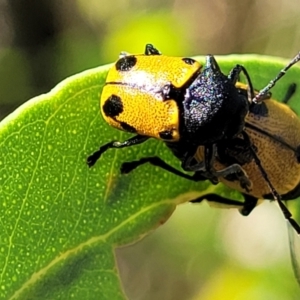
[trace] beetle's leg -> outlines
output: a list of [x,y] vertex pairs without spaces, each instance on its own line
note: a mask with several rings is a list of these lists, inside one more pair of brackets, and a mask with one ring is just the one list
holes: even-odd
[[214,205],[221,208],[238,208],[240,213],[244,216],[245,216],[249,215],[256,206],[258,201],[258,199],[252,196],[245,194],[243,194],[244,200],[244,202],[242,202],[224,197],[221,196],[217,194],[206,194],[195,199],[190,201],[190,202],[195,203],[199,203],[205,200],[212,203],[216,203],[218,205]]
[[203,177],[207,178],[209,180],[214,184],[216,184],[219,182],[218,178],[213,171],[214,171],[213,164],[214,151],[215,149],[214,145],[211,147],[205,148],[205,152],[207,152],[205,156],[205,161],[200,161],[200,162],[195,160],[195,154],[187,153],[182,161],[181,167],[186,171],[190,171],[195,172],[200,174],[201,173]]
[[213,166],[214,158],[216,154],[216,147],[213,143],[213,145],[209,145],[205,147],[204,148],[204,164],[207,172],[211,173],[215,173],[215,170]]
[[248,216],[256,206],[258,201],[258,199],[257,198],[247,194],[243,194],[245,202],[244,200],[244,203],[243,208],[239,210],[242,215],[244,216]]
[[146,44],[145,51],[145,55],[161,55],[160,51],[157,49],[151,44]]
[[182,168],[187,171],[199,172],[203,174],[203,176],[210,180],[213,183],[218,183],[218,178],[222,177],[225,178],[226,176],[234,174],[239,181],[241,186],[245,191],[250,192],[252,184],[243,168],[238,164],[233,164],[225,168],[220,170],[216,170],[213,166],[215,156],[216,148],[214,144],[210,146],[205,146],[205,156],[204,161],[198,162],[195,164],[191,164],[193,157],[188,157],[184,160],[182,164]]
[[292,97],[296,91],[297,85],[295,83],[291,83],[293,84],[290,84],[282,101],[282,102],[287,104],[288,102]]
[[220,204],[216,206],[222,207],[222,206],[226,208],[231,207],[238,208],[242,208],[244,205],[244,203],[239,201],[223,197],[217,194],[207,194],[190,201],[192,203],[199,203],[205,200],[209,202]]
[[222,177],[226,179],[227,176],[232,175],[236,175],[237,179],[240,183],[240,185],[245,191],[250,192],[252,185],[252,184],[243,168],[238,164],[233,164],[221,170],[216,171],[216,169],[213,173],[214,175],[218,177]]
[[173,174],[189,180],[196,181],[203,181],[208,179],[206,178],[199,173],[196,172],[193,176],[189,175],[182,172],[181,172],[165,162],[160,158],[156,156],[152,157],[148,157],[142,158],[140,160],[128,162],[125,162],[122,164],[120,169],[122,174],[127,174],[129,173],[138,167],[146,163],[150,163],[151,165],[159,167]]
[[247,89],[248,100],[250,104],[255,95],[255,92],[253,87],[252,82],[246,68],[241,65],[236,65],[230,72],[228,76],[228,77],[232,82],[233,84],[237,84],[236,83],[239,79],[240,74],[243,73],[246,78],[247,86],[248,86]]
[[97,161],[104,152],[111,148],[120,148],[129,147],[135,145],[140,144],[146,141],[149,137],[137,135],[123,142],[115,141],[110,142],[102,146],[95,152],[87,158],[87,163],[89,167],[92,167]]
[[205,174],[210,174],[209,176],[211,177],[211,181],[216,183],[219,181],[218,178],[219,177],[216,173],[216,171],[213,166],[214,160],[216,153],[216,147],[213,143],[213,145],[211,145],[204,147],[204,158]]
[[[214,183],[211,179],[206,177],[202,171],[197,171],[191,176],[180,171],[174,168],[170,165],[163,161],[161,158],[155,156],[153,157],[146,157],[136,161],[126,162],[122,164],[121,169],[121,174],[128,174],[136,168],[144,164],[149,163],[152,165],[157,166],[173,174],[189,180],[195,181],[196,182],[201,181],[210,180]],[[253,209],[257,203],[257,199],[249,195],[243,194],[245,201],[241,202],[232,199],[226,198],[216,194],[208,194],[197,198],[190,201],[194,203],[198,203],[204,200],[221,204],[223,206],[229,206],[233,207],[238,208],[242,215],[247,216]]]
[[[243,73],[246,79],[247,91],[247,96],[249,103],[251,103],[253,98],[256,96],[254,95],[259,93],[259,91],[254,89],[251,79],[245,67],[241,65],[236,65],[230,72],[228,76],[229,80],[231,80],[233,84],[236,84],[239,79],[241,73]],[[269,91],[260,97],[260,101],[270,99],[272,94]],[[239,91],[244,91],[244,89],[239,88]]]
[[216,170],[213,166],[214,161],[216,153],[216,147],[215,145],[205,146],[205,160],[204,165],[205,163],[206,172],[210,174],[216,178],[222,177],[224,178],[229,175],[235,174],[240,182],[241,187],[247,191],[250,192],[249,188],[250,188],[252,184],[243,168],[238,164],[233,164],[225,168],[220,170]]

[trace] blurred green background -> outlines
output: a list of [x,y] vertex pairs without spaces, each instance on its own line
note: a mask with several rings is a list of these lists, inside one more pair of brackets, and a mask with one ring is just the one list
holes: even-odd
[[[115,61],[121,50],[132,52],[143,52],[145,43],[152,43],[165,54],[189,56],[204,54],[255,53],[280,56],[290,58],[299,51],[300,26],[300,9],[299,0],[168,0],[164,1],[158,0],[115,0],[111,2],[103,0],[34,0],[30,1],[0,0],[0,118],[4,117],[29,98],[47,92],[63,79],[86,69]],[[255,300],[266,299],[299,299],[300,290],[294,280],[289,258],[288,242],[285,223],[280,212],[274,204],[264,203],[247,218],[242,217],[235,211],[223,211],[210,208],[207,204],[197,205],[186,204],[180,206],[166,224],[138,243],[118,250],[117,258],[125,291],[130,299],[150,300],[215,299]]]

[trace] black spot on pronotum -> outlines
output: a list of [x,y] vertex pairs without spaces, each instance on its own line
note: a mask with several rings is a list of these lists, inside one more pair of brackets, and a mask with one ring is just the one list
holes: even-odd
[[188,58],[182,58],[182,59],[185,63],[189,65],[193,65],[196,61],[194,59]]
[[136,65],[137,59],[135,56],[131,55],[127,56],[125,56],[120,59],[117,61],[115,66],[117,71],[129,71]]
[[126,131],[132,133],[136,133],[136,129],[132,126],[128,124],[125,122],[120,122],[121,127]]
[[173,138],[173,132],[170,130],[165,130],[167,131],[163,131],[159,133],[160,138],[164,140],[172,140]]
[[105,102],[102,108],[104,113],[107,117],[109,117],[113,118],[117,116],[121,113],[123,112],[123,105],[122,101],[120,97],[116,95],[111,95]]

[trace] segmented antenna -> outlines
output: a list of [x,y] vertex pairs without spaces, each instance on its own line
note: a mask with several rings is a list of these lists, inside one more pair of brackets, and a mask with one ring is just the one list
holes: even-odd
[[269,84],[259,91],[259,93],[251,100],[255,103],[258,103],[263,96],[268,93],[271,88],[275,86],[276,82],[285,75],[288,69],[289,69],[300,60],[300,52],[298,52],[298,53],[289,63],[289,64],[284,67],[273,80],[270,81]]

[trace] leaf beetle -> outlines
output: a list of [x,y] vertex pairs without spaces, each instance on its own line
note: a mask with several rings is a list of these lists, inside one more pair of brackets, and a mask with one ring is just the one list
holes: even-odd
[[[234,66],[228,75],[223,74],[213,55],[207,55],[204,67],[191,58],[171,57],[163,55],[153,46],[148,43],[144,54],[136,55],[121,53],[120,58],[108,72],[100,103],[102,116],[113,127],[135,134],[135,136],[123,142],[113,141],[102,146],[87,159],[88,166],[93,166],[103,153],[111,148],[122,148],[140,144],[151,138],[162,140],[179,160],[184,171],[192,171],[193,175],[186,174],[172,167],[158,157],[146,157],[136,161],[124,162],[121,167],[121,173],[128,173],[143,164],[150,163],[174,174],[195,181],[210,180],[214,185],[220,182],[242,193],[244,199],[243,203],[213,194],[209,194],[191,201],[200,202],[204,199],[226,205],[236,206],[243,215],[248,215],[258,204],[259,199],[276,200],[289,224],[300,235],[300,227],[282,201],[294,199],[300,196],[300,118],[285,104],[273,100],[269,91],[291,66],[300,61],[300,51],[294,58],[266,87],[259,91],[254,90],[250,77],[246,69],[241,65]],[[300,268],[292,248],[292,260],[296,277],[300,283]],[[286,103],[295,91],[295,85],[291,85],[285,98]],[[246,85],[238,81],[241,74],[246,78]]]

